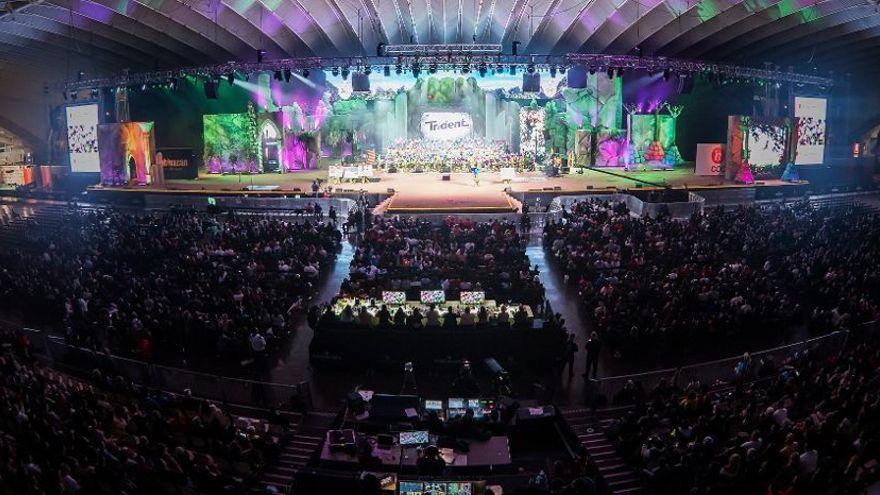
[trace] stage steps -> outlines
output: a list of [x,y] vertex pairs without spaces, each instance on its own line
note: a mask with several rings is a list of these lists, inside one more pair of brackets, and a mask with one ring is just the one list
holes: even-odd
[[617,495],[643,495],[648,493],[644,487],[638,475],[618,453],[616,448],[606,434],[604,430],[613,419],[597,419],[593,411],[586,408],[571,408],[562,410],[562,416],[577,437],[581,445],[597,465],[599,471],[612,494]]
[[278,459],[264,470],[261,483],[266,489],[271,485],[277,488],[279,493],[289,493],[291,486],[298,470],[306,467],[319,453],[327,431],[331,428],[337,416],[336,413],[310,412],[303,414],[297,414],[299,420],[297,424],[291,427],[293,434],[283,447]]

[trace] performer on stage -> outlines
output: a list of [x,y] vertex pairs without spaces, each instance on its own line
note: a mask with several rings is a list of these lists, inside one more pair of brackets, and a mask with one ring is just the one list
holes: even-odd
[[474,163],[472,167],[472,170],[475,186],[479,186],[479,177],[480,169],[478,165],[479,164]]

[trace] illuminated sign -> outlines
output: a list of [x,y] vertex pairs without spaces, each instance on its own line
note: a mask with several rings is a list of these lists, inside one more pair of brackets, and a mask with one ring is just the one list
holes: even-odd
[[471,134],[473,127],[473,121],[469,114],[461,112],[426,112],[421,115],[420,127],[422,135],[425,139],[432,140],[451,140],[463,138]]

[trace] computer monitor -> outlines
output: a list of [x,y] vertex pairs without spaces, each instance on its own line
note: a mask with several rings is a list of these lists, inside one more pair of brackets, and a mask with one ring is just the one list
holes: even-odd
[[442,290],[424,290],[420,292],[420,299],[421,303],[426,304],[441,304],[445,302],[445,292]]
[[421,495],[425,494],[436,495],[472,495],[481,494],[480,488],[485,489],[485,482],[463,481],[426,481],[422,482],[412,481],[399,481],[399,495]]
[[399,481],[398,485],[399,489],[399,495],[423,495],[423,483],[419,481]]
[[447,402],[447,415],[450,420],[464,415],[467,409],[473,410],[475,418],[480,419],[489,415],[495,407],[495,400],[486,398],[465,399],[461,398],[449,398]]
[[424,406],[425,410],[434,411],[441,411],[443,408],[443,404],[441,400],[424,400]]
[[399,432],[399,442],[401,446],[416,445],[421,445],[429,443],[430,440],[428,431],[408,431],[408,432]]
[[382,297],[383,303],[387,305],[401,305],[405,304],[406,300],[406,292],[402,291],[382,291]]
[[464,305],[471,306],[477,306],[482,305],[485,301],[485,291],[461,291],[460,294],[460,303]]

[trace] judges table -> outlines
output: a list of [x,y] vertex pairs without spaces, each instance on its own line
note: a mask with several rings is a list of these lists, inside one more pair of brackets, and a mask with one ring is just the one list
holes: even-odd
[[[412,362],[421,367],[432,368],[447,366],[462,359],[479,360],[492,357],[501,362],[512,356],[520,363],[535,368],[546,367],[557,361],[564,348],[565,334],[558,326],[545,326],[542,319],[534,317],[531,308],[525,306],[527,320],[525,325],[514,325],[512,313],[516,312],[518,305],[504,306],[504,311],[508,312],[510,324],[498,324],[492,317],[489,324],[448,327],[440,326],[414,328],[410,326],[377,327],[377,314],[382,305],[381,301],[361,301],[371,316],[371,325],[367,326],[357,323],[359,309],[355,309],[355,300],[341,299],[335,303],[334,312],[341,312],[346,305],[352,305],[355,322],[349,323],[339,321],[328,324],[322,322],[315,331],[309,348],[311,365],[317,366],[357,369],[372,367],[400,370],[403,363]],[[409,301],[401,305],[387,307],[391,313],[401,307],[408,315],[418,306],[424,315],[427,306],[419,302]],[[457,300],[435,305],[441,312],[441,323],[447,308],[459,313],[465,307]],[[483,303],[490,315],[497,314],[503,307],[490,300]]]
[[[473,315],[477,313],[481,306],[485,308],[490,318],[496,318],[503,310],[507,315],[508,321],[513,322],[517,311],[521,306],[517,304],[499,305],[493,300],[485,300],[481,305],[465,305],[457,301],[450,301],[434,304],[435,308],[440,312],[441,320],[450,308],[457,316],[456,321],[461,322],[460,315],[468,308]],[[337,316],[341,315],[346,306],[351,306],[356,321],[361,307],[365,306],[372,319],[371,326],[376,326],[378,322],[378,314],[383,304],[382,300],[368,299],[360,300],[349,298],[339,298],[333,306],[333,310]],[[400,308],[408,317],[417,307],[424,316],[429,311],[430,305],[415,301],[407,301],[403,304],[397,305],[385,305],[392,315]],[[527,305],[522,305],[529,321],[533,321],[534,317],[531,307]],[[422,321],[424,326],[427,322],[427,318],[423,316]]]
[[[492,468],[511,464],[511,457],[508,436],[494,436],[484,441],[468,441],[469,448],[467,452],[446,448],[439,449],[449,468]],[[396,471],[415,471],[418,459],[418,446],[401,446],[395,441],[392,446],[378,446],[377,437],[373,435],[359,435],[359,438],[365,438],[373,447],[372,456],[380,462],[385,469]],[[341,451],[330,451],[329,442],[324,440],[319,460],[331,467],[347,467],[354,468],[361,467],[358,457],[350,455]],[[437,442],[437,437],[432,434],[431,439],[433,443]]]

